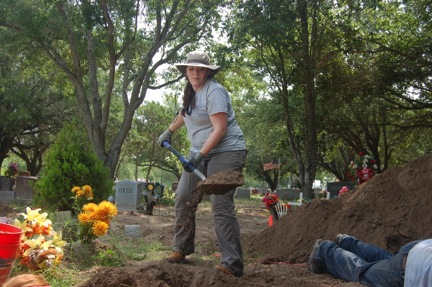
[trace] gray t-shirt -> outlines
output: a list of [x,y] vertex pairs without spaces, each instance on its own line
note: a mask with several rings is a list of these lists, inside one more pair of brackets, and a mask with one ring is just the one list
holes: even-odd
[[210,115],[222,112],[227,114],[227,130],[225,135],[216,147],[211,150],[210,154],[228,151],[246,150],[246,146],[242,131],[235,119],[235,113],[232,107],[231,100],[228,93],[225,88],[213,79],[206,82],[202,89],[199,90],[195,96],[196,98],[196,107],[192,111],[190,115],[185,115],[185,125],[187,129],[188,136],[192,146],[191,151],[196,153],[200,151],[205,142],[210,135],[213,129],[210,119]]

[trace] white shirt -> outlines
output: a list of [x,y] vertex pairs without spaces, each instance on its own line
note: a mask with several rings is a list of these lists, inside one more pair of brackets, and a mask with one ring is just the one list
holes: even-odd
[[428,239],[421,241],[417,244],[409,251],[406,264],[404,284],[405,287],[427,287],[432,286],[432,239]]

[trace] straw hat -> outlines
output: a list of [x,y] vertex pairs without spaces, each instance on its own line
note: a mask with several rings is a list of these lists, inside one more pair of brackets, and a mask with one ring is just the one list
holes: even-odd
[[204,67],[213,70],[215,74],[218,73],[221,67],[216,65],[212,65],[210,64],[210,60],[207,54],[201,51],[194,51],[189,53],[188,53],[186,62],[184,63],[178,63],[174,64],[177,68],[182,74],[186,74],[186,68],[187,66],[191,66]]

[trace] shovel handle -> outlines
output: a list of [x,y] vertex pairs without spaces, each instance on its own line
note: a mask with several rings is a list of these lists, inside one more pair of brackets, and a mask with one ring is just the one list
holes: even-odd
[[[168,141],[164,141],[163,140],[162,145],[171,151],[182,163],[187,164],[188,162],[188,160],[184,157],[175,149],[170,145]],[[205,181],[206,179],[205,175],[198,170],[197,168],[192,165],[190,165],[191,168],[194,174],[199,177],[202,181]]]

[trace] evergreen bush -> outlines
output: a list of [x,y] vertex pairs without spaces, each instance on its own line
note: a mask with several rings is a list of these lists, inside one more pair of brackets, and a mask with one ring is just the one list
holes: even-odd
[[50,210],[72,210],[73,200],[73,194],[71,191],[74,186],[78,186],[91,185],[94,197],[93,202],[98,203],[103,200],[107,199],[112,192],[114,181],[110,178],[108,168],[103,165],[92,149],[92,146],[86,135],[83,127],[77,123],[66,124],[57,136],[53,144],[48,150],[44,162],[44,166],[41,171],[41,179],[35,183],[35,190],[37,191],[35,199],[36,203]]

